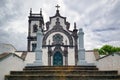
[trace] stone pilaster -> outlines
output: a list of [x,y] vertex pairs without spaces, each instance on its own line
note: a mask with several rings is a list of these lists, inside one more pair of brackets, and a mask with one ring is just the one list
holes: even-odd
[[48,66],[51,66],[51,61],[52,51],[51,47],[48,47]]
[[65,66],[68,66],[68,47],[64,47],[64,51],[65,61]]

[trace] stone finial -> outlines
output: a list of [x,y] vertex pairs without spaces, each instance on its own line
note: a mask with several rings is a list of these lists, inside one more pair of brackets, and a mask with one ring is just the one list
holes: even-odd
[[81,29],[80,27],[78,35],[79,34],[84,34],[82,27]]
[[42,8],[40,8],[40,15],[42,15]]
[[30,16],[32,13],[32,8],[30,8]]
[[76,29],[76,22],[74,22],[74,29]]
[[81,29],[80,27],[79,32],[83,32],[82,27]]

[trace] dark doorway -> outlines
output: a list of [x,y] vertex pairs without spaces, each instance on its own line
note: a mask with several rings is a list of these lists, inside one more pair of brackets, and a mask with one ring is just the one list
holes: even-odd
[[63,58],[62,54],[58,51],[56,52],[55,53],[53,57],[53,66],[62,66],[63,64]]

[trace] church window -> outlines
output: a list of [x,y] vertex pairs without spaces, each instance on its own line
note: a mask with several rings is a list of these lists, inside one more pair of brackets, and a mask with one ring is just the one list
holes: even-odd
[[32,46],[32,51],[35,51],[36,47],[36,43],[33,43]]
[[61,44],[62,46],[63,42],[63,36],[59,34],[55,34],[53,37],[53,44]]
[[38,28],[38,25],[34,24],[33,27],[33,32],[37,32]]

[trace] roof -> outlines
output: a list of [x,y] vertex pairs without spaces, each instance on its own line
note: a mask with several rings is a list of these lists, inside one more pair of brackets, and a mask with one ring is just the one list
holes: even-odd
[[12,53],[16,51],[16,49],[13,45],[4,43],[0,43],[0,55],[2,53],[6,53],[4,52],[8,53]]
[[99,58],[100,59],[96,59],[99,60],[105,58],[112,55],[113,56],[116,54],[120,56],[120,52],[116,52],[116,53],[109,54]]
[[3,53],[1,54],[0,55],[0,61],[1,61],[7,58],[12,55],[17,57],[23,60],[24,60],[24,59],[13,53]]
[[0,54],[0,60],[4,58],[10,54],[8,53],[2,53],[4,54]]

